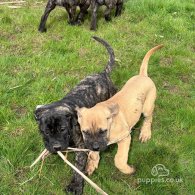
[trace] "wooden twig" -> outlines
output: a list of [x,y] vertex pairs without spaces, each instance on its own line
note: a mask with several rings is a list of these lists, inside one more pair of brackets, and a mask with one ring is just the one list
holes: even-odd
[[15,86],[8,89],[11,90],[24,86],[23,85],[19,85],[17,86]]
[[21,8],[21,6],[8,6],[8,8],[15,9]]
[[11,1],[9,2],[0,2],[0,5],[11,4],[16,4],[25,3],[27,1]]
[[41,164],[41,166],[39,170],[39,178],[40,178],[43,166],[44,162],[44,158],[43,157]]
[[32,168],[36,163],[37,165],[38,160],[39,162],[43,156],[47,153],[49,152],[47,151],[49,150],[45,149],[43,151],[35,161],[31,164],[30,168]]
[[[49,155],[50,154],[48,150],[46,149],[43,150],[43,151],[39,156],[30,166],[31,169],[35,164],[36,164],[42,159],[43,159]],[[87,152],[91,150],[87,149],[83,149],[77,148],[68,147],[67,150],[68,148],[68,150],[65,151],[62,152],[68,152],[70,151],[67,151],[70,150],[72,151],[69,152],[78,152],[80,151]]]
[[[66,149],[74,151],[82,151],[86,152],[91,151],[89,149],[75,148],[69,147]],[[65,152],[67,152],[66,150]]]
[[64,161],[66,163],[79,174],[91,185],[94,189],[96,189],[97,192],[103,195],[109,195],[105,192],[91,180],[78,169],[66,159],[64,155],[59,151],[57,152],[58,154]]
[[20,182],[20,186],[24,185],[26,183],[32,180],[37,174],[36,174],[29,179],[21,183]]

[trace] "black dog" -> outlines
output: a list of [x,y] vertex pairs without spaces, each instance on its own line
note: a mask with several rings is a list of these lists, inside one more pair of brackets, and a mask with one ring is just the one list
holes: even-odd
[[121,13],[123,5],[123,0],[92,0],[91,7],[92,5],[92,16],[91,25],[90,29],[92,30],[96,30],[97,26],[97,13],[99,6],[105,5],[106,7],[106,9],[104,15],[106,21],[110,21],[111,19],[111,13],[112,9],[116,7],[115,16],[116,17],[120,15],[121,15]]
[[[76,107],[92,107],[99,102],[106,100],[112,96],[116,93],[116,89],[113,84],[109,77],[109,74],[112,70],[115,60],[113,49],[104,40],[97,37],[92,37],[96,40],[101,43],[106,47],[109,54],[110,58],[106,67],[104,71],[98,74],[93,75],[87,77],[83,80],[61,100],[48,105],[40,106],[36,109],[35,114],[36,119],[39,125],[39,128],[44,140],[45,146],[50,152],[54,153],[61,150],[61,151],[65,150],[68,146],[74,146],[80,148],[84,148],[84,144],[82,136],[79,125],[77,119]],[[77,195],[82,194],[83,188],[83,178],[75,172],[73,178],[67,189]],[[79,170],[84,171],[86,165],[87,157],[86,153],[82,152],[76,152],[76,166]]]
[[[48,2],[46,6],[45,11],[42,17],[40,22],[39,29],[37,29],[41,32],[46,32],[46,27],[45,27],[47,19],[49,14],[49,13],[57,6],[55,5],[64,7],[67,11],[69,16],[69,24],[73,25],[77,24],[81,24],[84,20],[84,17],[87,12],[88,7],[89,8],[91,0],[48,0]],[[76,16],[76,7],[78,6],[80,7],[80,11],[77,17]]]

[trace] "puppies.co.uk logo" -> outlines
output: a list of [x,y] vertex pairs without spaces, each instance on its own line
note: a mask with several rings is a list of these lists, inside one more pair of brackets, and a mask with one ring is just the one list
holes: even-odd
[[156,164],[151,170],[151,175],[154,177],[148,178],[138,178],[138,183],[144,183],[149,184],[163,182],[173,182],[171,183],[175,182],[179,183],[183,182],[183,179],[181,178],[172,178],[168,177],[170,173],[170,170],[169,169],[164,166],[166,165],[160,164]]
[[169,174],[169,170],[162,164],[158,164],[154,166],[151,171],[151,174],[154,176],[162,177],[170,175]]

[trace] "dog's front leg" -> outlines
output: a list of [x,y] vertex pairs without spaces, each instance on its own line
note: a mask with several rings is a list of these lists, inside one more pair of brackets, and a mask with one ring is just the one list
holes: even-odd
[[46,6],[44,13],[41,18],[40,24],[38,30],[41,32],[46,32],[46,26],[45,28],[46,22],[50,12],[56,7],[56,4],[53,2],[55,1],[49,0]]
[[98,2],[97,4],[95,0],[93,0],[92,3],[91,8],[92,6],[92,17],[90,30],[94,30],[95,31],[97,27],[97,16],[98,6],[99,8]]
[[129,135],[128,137],[117,143],[118,145],[118,149],[116,154],[115,157],[114,162],[115,160],[115,166],[122,172],[126,174],[133,174],[135,171],[135,169],[127,164],[128,158],[128,154],[131,141],[131,136]]
[[[84,179],[76,172],[74,170],[74,175],[71,182],[67,187],[66,189],[69,193],[70,192],[74,193],[74,195],[79,195],[83,194]],[[84,173],[85,173],[85,169],[87,160],[87,154],[84,152],[76,152],[75,165],[78,169]]]

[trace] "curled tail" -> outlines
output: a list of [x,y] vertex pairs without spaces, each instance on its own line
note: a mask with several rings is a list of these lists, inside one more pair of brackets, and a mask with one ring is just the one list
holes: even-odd
[[151,55],[157,50],[163,47],[163,45],[159,45],[155,47],[148,51],[143,60],[141,65],[139,75],[145,76],[149,76],[147,74],[148,65],[148,62],[150,58]]
[[93,39],[94,39],[99,42],[105,46],[108,52],[110,57],[106,67],[104,71],[108,74],[111,72],[113,67],[115,63],[115,57],[114,52],[110,45],[104,40],[98,37],[94,36],[93,35]]

